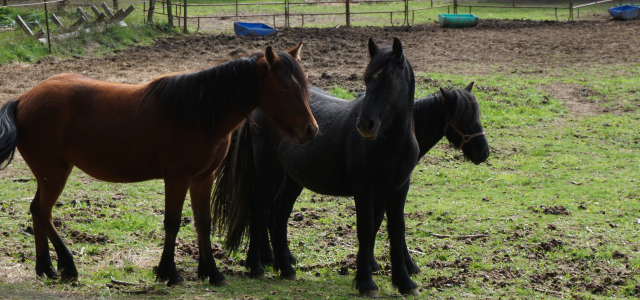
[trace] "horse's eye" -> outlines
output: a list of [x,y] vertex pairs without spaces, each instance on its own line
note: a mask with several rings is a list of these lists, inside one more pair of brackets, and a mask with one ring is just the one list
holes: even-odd
[[282,84],[281,87],[282,89],[287,90],[289,89],[289,85],[287,84]]

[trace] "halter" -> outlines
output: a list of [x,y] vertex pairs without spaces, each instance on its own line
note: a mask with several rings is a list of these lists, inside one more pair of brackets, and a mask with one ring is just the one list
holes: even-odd
[[445,137],[446,135],[447,129],[449,125],[462,137],[462,142],[459,147],[460,151],[463,151],[463,147],[465,143],[469,142],[472,138],[485,135],[485,133],[484,132],[480,132],[476,133],[470,135],[462,133],[459,129],[457,129],[453,123],[451,118],[449,117],[448,116],[447,121],[444,130]]

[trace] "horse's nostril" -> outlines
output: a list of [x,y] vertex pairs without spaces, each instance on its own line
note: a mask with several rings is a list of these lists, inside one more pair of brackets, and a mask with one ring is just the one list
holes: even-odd
[[374,129],[375,125],[375,121],[373,120],[368,120],[366,124],[366,129],[370,131],[372,131]]
[[317,131],[317,130],[313,125],[309,124],[306,128],[306,136],[309,137],[314,137]]

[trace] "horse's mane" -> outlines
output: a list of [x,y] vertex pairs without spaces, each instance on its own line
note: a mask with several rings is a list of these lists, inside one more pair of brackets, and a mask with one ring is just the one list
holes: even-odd
[[173,116],[180,122],[185,122],[195,127],[213,129],[216,121],[232,107],[239,107],[247,114],[249,113],[250,105],[257,97],[256,64],[256,57],[235,59],[198,72],[164,76],[153,80],[145,90],[140,103],[147,107],[155,102],[166,116]]
[[427,116],[431,111],[432,104],[438,101],[442,103],[444,109],[445,108],[455,107],[455,110],[449,112],[449,116],[456,127],[461,128],[465,128],[473,125],[479,120],[480,112],[479,104],[475,96],[470,92],[465,89],[459,89],[451,91],[455,96],[455,99],[449,99],[449,101],[455,101],[455,103],[444,103],[444,99],[440,92],[417,99],[415,103],[415,111],[425,115],[415,116],[418,118],[427,118]]
[[[393,71],[393,68],[388,68],[386,69],[382,68],[392,62],[389,61],[393,59],[392,55],[393,51],[391,46],[386,46],[381,48],[380,48],[378,52],[371,58],[369,63],[366,68],[363,77],[364,81],[368,81],[371,77],[379,71],[384,72],[389,72]],[[403,63],[405,60],[403,54]],[[392,77],[393,74],[388,74]]]
[[[264,55],[260,54],[247,58],[238,58],[201,71],[189,73],[163,76],[154,80],[148,84],[139,103],[146,107],[156,102],[165,116],[172,116],[179,122],[184,122],[192,126],[205,129],[213,129],[216,124],[227,113],[232,109],[237,108],[248,117],[251,111],[251,107],[257,105],[258,89],[256,60]],[[283,71],[288,76],[292,75],[300,82],[307,82],[301,67],[289,54],[282,52],[277,52],[284,66]],[[307,86],[302,84],[303,92],[307,93]]]
[[451,91],[456,95],[455,110],[456,111],[450,112],[450,116],[454,124],[460,128],[464,128],[469,127],[478,122],[480,115],[480,109],[478,101],[476,97],[470,92],[465,89],[458,89]]

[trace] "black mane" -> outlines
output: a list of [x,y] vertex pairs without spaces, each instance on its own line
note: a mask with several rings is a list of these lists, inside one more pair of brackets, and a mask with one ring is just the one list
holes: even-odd
[[450,109],[453,108],[453,111],[442,112],[444,117],[444,113],[448,113],[448,116],[456,127],[461,128],[465,128],[474,124],[479,120],[480,112],[479,104],[476,97],[465,89],[458,89],[449,91],[455,95],[455,99],[448,99],[448,101],[455,101],[452,103],[444,103],[444,99],[440,92],[420,98],[415,101],[415,109],[416,113],[415,118],[427,119],[430,113],[434,108],[432,104],[436,104],[436,101],[440,102],[438,106],[439,107]]
[[[383,68],[387,65],[395,62],[390,62],[393,58],[393,51],[391,46],[386,46],[379,49],[377,53],[372,57],[364,72],[363,77],[364,81],[368,81],[375,73],[379,71],[386,72],[390,72],[394,71],[394,68]],[[401,67],[402,65],[403,67],[405,59],[403,54],[402,57],[402,61],[399,61]],[[391,77],[394,77],[393,74],[387,74]]]
[[[256,61],[264,55],[260,54],[247,58],[238,58],[198,72],[166,76],[156,79],[148,85],[140,101],[145,108],[155,102],[159,102],[159,107],[165,116],[172,116],[179,122],[183,122],[195,127],[210,130],[216,126],[216,121],[221,120],[224,114],[235,108],[240,109],[248,118],[253,107],[257,105],[258,92],[257,71]],[[306,83],[306,79],[301,68],[289,54],[282,52],[277,52],[284,66],[282,70],[285,76],[293,76],[301,83]],[[304,93],[308,93],[306,84],[301,84]]]
[[[458,89],[456,90],[450,91],[456,95],[455,104],[453,104],[455,108],[454,112],[449,112],[451,118],[455,126],[459,128],[464,128],[469,127],[478,122],[480,115],[480,109],[478,101],[476,97],[470,92],[465,89]],[[448,105],[448,107],[452,107],[452,105]]]

